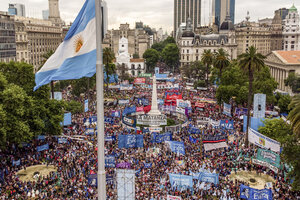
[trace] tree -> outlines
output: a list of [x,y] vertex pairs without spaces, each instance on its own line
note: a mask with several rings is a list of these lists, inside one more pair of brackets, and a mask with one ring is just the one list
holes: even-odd
[[115,58],[114,52],[109,48],[104,48],[103,51],[103,61],[105,69],[106,77],[107,89],[108,89],[109,80],[109,76],[115,74],[116,72],[116,68],[114,63],[113,65],[113,61]]
[[139,59],[139,54],[138,53],[134,53],[133,55],[133,59]]
[[173,68],[173,72],[175,71],[175,67],[177,68],[179,61],[179,49],[177,45],[173,43],[171,43],[166,45],[162,52],[162,57],[164,61],[168,66]]
[[289,104],[291,103],[291,99],[290,95],[280,95],[280,97],[277,104],[280,109],[280,113],[286,113],[288,114],[290,110],[289,109]]
[[266,119],[264,122],[265,127],[259,127],[258,131],[264,135],[280,142],[284,142],[287,136],[292,135],[293,132],[292,129],[291,125],[287,124],[283,119],[279,118],[280,119]]
[[214,67],[218,68],[219,70],[219,79],[221,79],[222,75],[222,71],[227,67],[229,66],[230,62],[228,58],[229,54],[222,48],[219,48],[217,52],[216,51],[214,56],[215,58],[213,62]]
[[293,93],[299,93],[300,91],[299,92],[300,86],[300,79],[299,75],[293,72],[294,73],[289,73],[288,78],[284,81],[286,86],[289,86],[292,90]]
[[83,92],[83,94],[85,93],[91,89],[93,89],[96,85],[96,77],[94,74],[94,76],[90,78],[86,77],[83,77],[79,79],[73,80],[71,81],[72,91],[71,90],[72,95],[79,97]]
[[206,69],[202,62],[198,61],[196,61],[184,66],[183,66],[181,70],[183,71],[184,76],[188,78],[189,79],[193,79],[198,81],[200,80],[204,80],[205,78],[206,73]]
[[205,63],[206,67],[206,85],[208,88],[209,81],[210,67],[213,62],[214,58],[214,56],[212,52],[210,51],[212,50],[204,50],[204,54],[203,52],[202,57],[201,59],[204,65]]
[[144,58],[146,63],[147,69],[148,72],[152,72],[154,71],[154,67],[155,67],[158,61],[160,56],[159,57],[159,52],[156,50],[151,48],[149,49],[148,49],[144,52],[143,57]]
[[261,54],[256,52],[256,48],[252,46],[247,50],[247,52],[240,55],[239,56],[238,58],[240,67],[246,72],[248,73],[249,86],[248,101],[247,127],[246,140],[246,146],[248,146],[248,129],[250,121],[250,117],[251,101],[253,93],[253,89],[254,73],[256,71],[260,71],[263,66],[264,66],[264,62],[265,56],[264,56]]
[[289,112],[288,118],[290,121],[293,128],[294,132],[297,136],[300,136],[300,95],[295,95],[297,96],[294,96],[290,105],[289,104],[289,109],[291,109],[290,114]]

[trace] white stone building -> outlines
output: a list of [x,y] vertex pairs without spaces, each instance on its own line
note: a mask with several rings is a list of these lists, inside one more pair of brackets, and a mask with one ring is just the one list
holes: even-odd
[[287,51],[295,51],[300,50],[300,27],[299,22],[300,24],[299,15],[299,14],[296,7],[293,5],[289,10],[287,15],[284,21],[283,35],[284,39],[284,50]]
[[[124,65],[127,70],[127,73],[135,77],[139,75],[140,73],[144,73],[146,72],[146,68],[145,64],[144,59],[133,59],[131,55],[129,54],[128,49],[128,39],[124,37],[121,37],[119,41],[119,48],[118,53],[116,57],[116,66]],[[120,71],[117,72],[120,74]]]
[[233,25],[230,19],[224,21],[220,28],[220,34],[215,34],[201,35],[195,34],[192,30],[190,19],[188,19],[186,30],[182,34],[178,39],[178,46],[180,50],[180,54],[181,56],[180,61],[180,65],[183,66],[192,62],[196,61],[200,61],[204,50],[210,50],[215,53],[218,49],[223,48],[229,55],[229,59],[237,59],[237,45],[235,39],[235,33],[233,29]]

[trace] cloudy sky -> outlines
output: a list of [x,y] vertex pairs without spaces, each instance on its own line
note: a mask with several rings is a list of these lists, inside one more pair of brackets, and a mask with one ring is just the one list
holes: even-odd
[[[132,28],[134,26],[134,22],[138,21],[142,21],[146,24],[157,29],[161,27],[169,32],[173,29],[173,0],[106,0],[108,6],[109,22],[109,28],[118,28],[120,23],[130,23]],[[276,9],[284,7],[290,8],[294,2],[296,7],[300,10],[300,4],[299,0],[236,0],[236,12],[235,21],[239,22],[244,19],[244,18],[248,10],[250,12],[251,20],[255,20],[273,16]],[[26,7],[26,15],[31,17],[42,18],[42,10],[48,9],[48,0],[0,0],[0,11],[7,11],[8,7],[8,3],[23,3]],[[62,19],[68,23],[74,20],[85,0],[60,0],[60,10]],[[209,20],[210,9],[209,8],[211,0],[202,0],[203,4],[202,15],[204,15],[202,22],[207,24]]]

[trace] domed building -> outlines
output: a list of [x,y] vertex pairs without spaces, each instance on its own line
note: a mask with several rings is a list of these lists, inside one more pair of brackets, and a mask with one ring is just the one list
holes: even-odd
[[185,30],[178,36],[177,41],[181,56],[180,61],[180,65],[183,66],[193,62],[201,60],[202,53],[206,50],[210,50],[215,53],[218,49],[223,48],[229,55],[229,59],[237,59],[237,45],[235,40],[234,27],[229,17],[229,22],[225,20],[224,25],[222,31],[218,34],[208,34],[204,35],[196,34],[193,31],[191,22],[190,17],[187,21]]

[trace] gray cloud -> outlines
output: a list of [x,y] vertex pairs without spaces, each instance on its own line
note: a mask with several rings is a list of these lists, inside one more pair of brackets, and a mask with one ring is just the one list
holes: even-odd
[[[109,19],[109,28],[118,28],[121,23],[130,23],[132,28],[136,21],[142,21],[146,24],[157,29],[161,27],[165,30],[171,31],[173,26],[173,0],[107,0]],[[236,0],[236,14],[235,21],[239,22],[245,18],[247,11],[249,11],[251,16],[251,20],[261,19],[267,17],[273,17],[275,10],[283,7],[290,8],[295,0],[253,0],[249,1],[241,0]],[[28,16],[41,18],[41,11],[48,8],[48,0],[0,0],[0,10],[6,11],[8,7],[8,3],[24,3],[26,7],[26,12]],[[61,16],[66,22],[70,22],[74,20],[85,0],[60,0],[60,8]],[[300,4],[298,1],[295,5],[300,11]],[[210,11],[205,8],[204,12],[208,14]],[[208,22],[208,16],[206,16],[206,22]],[[209,0],[201,0],[204,1],[211,1]]]

